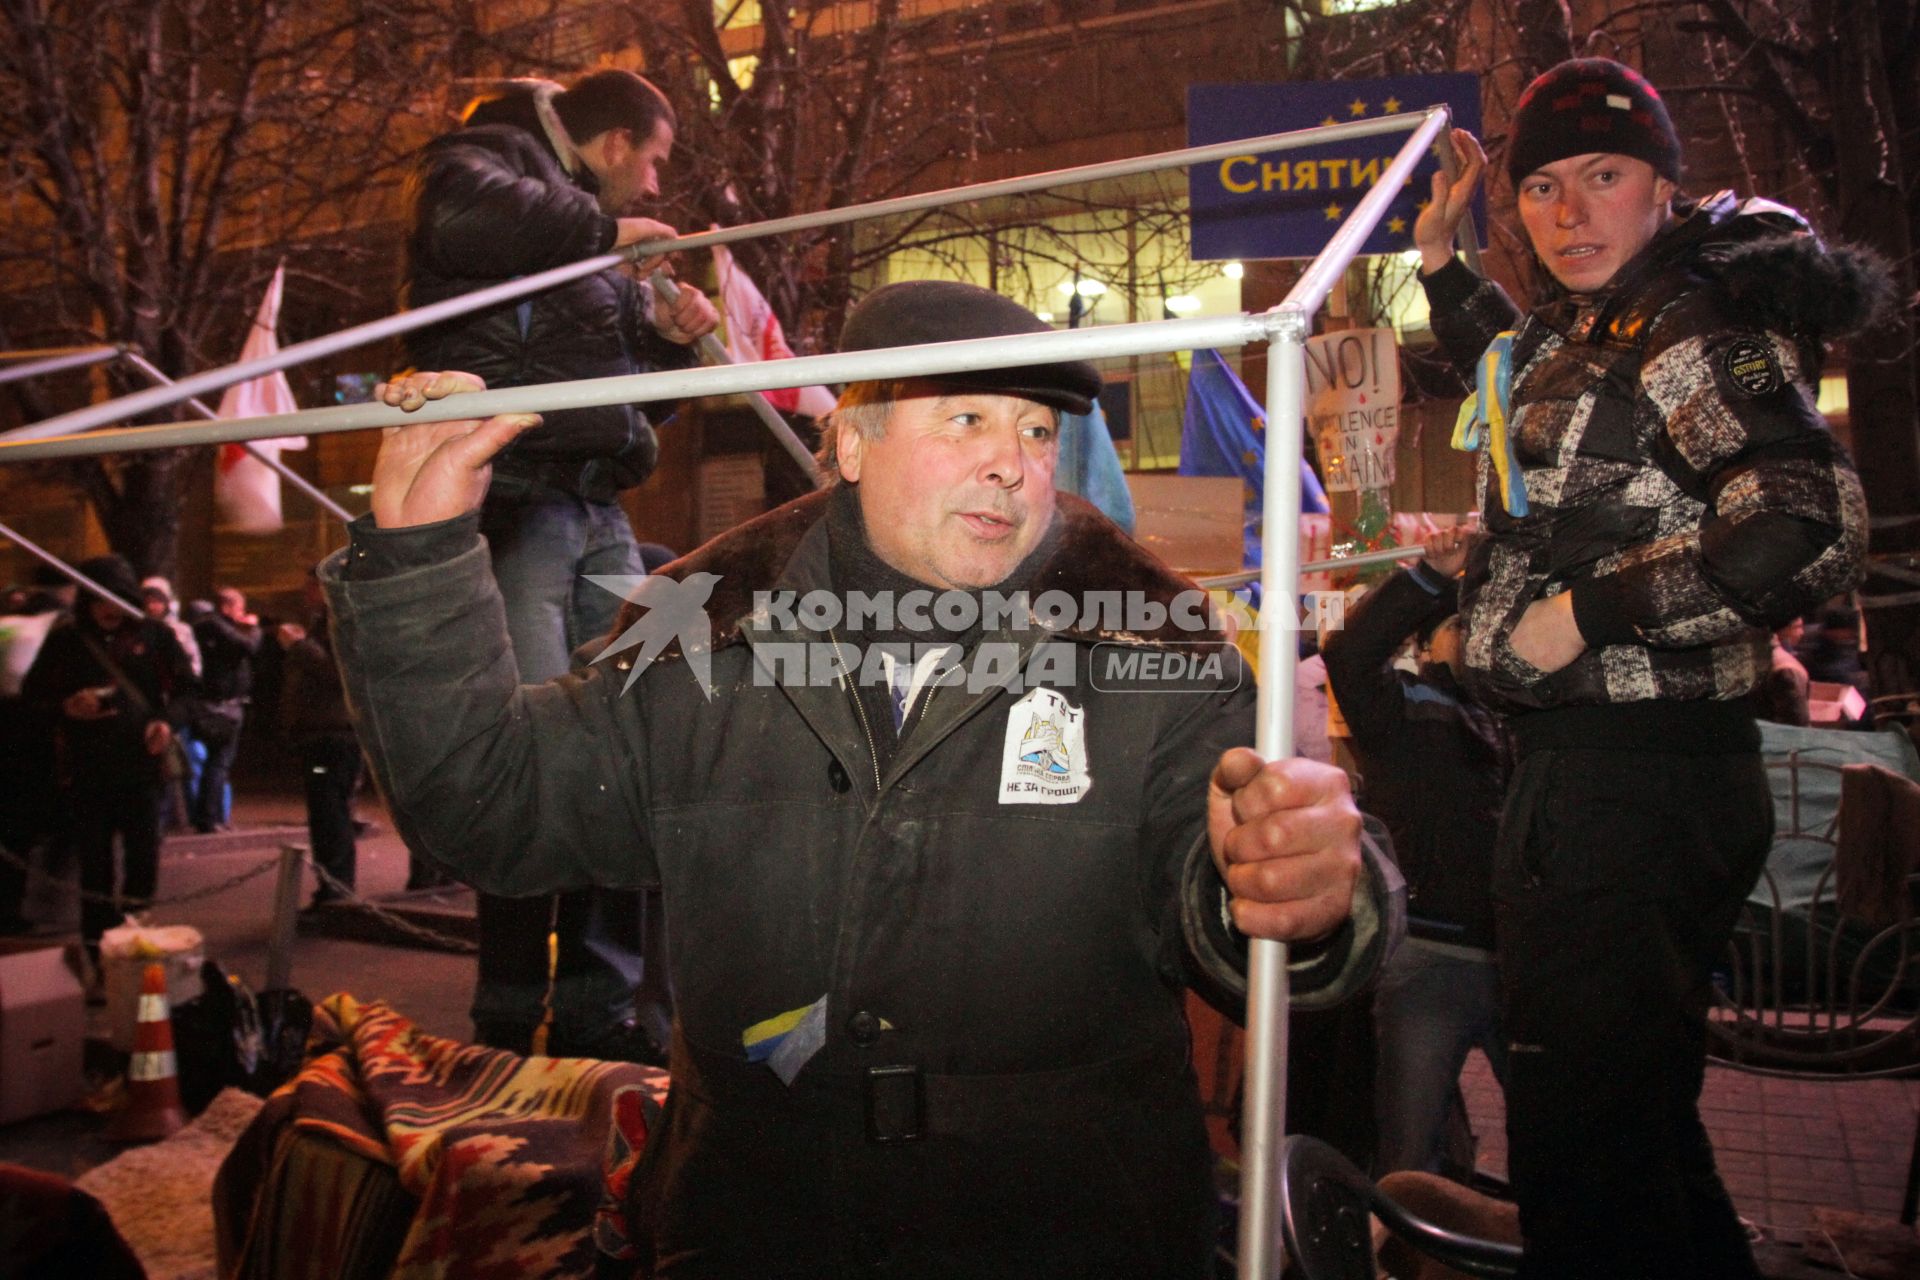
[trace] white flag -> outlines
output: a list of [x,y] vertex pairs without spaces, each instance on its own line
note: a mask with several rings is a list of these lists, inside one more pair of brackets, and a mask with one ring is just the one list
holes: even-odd
[[[726,246],[716,245],[711,248],[715,258],[724,324],[724,344],[734,363],[750,363],[794,357],[794,353],[788,345],[780,321],[753,281],[736,262]],[[829,389],[817,385],[763,392],[769,402],[784,413],[799,412],[818,419],[832,410],[837,399]]]
[[[222,446],[215,475],[215,498],[227,528],[246,533],[271,533],[282,528],[279,475],[239,444],[228,443]],[[283,371],[277,371],[227,388],[217,411],[222,419],[291,413],[299,409]],[[264,294],[238,360],[244,363],[278,352],[277,325],[284,287],[284,264],[276,272]],[[307,437],[295,436],[252,441],[252,447],[263,455],[277,458],[281,451],[307,448]]]

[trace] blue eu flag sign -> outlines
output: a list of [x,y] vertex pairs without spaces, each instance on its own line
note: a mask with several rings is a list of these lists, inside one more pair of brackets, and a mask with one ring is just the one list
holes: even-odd
[[[1251,153],[1189,168],[1192,257],[1197,260],[1307,258],[1316,255],[1406,142],[1406,132],[1393,133],[1262,155]],[[1479,78],[1467,72],[1343,81],[1191,85],[1188,92],[1188,142],[1192,146],[1418,111],[1441,102],[1450,106],[1454,125],[1481,132]],[[1412,225],[1427,200],[1438,159],[1430,152],[1360,252],[1387,255],[1412,248]],[[1475,195],[1476,227],[1486,227],[1484,194]]]
[[[1265,419],[1263,409],[1217,350],[1194,351],[1183,427],[1179,474],[1194,476],[1232,476],[1242,479],[1245,502],[1243,568],[1260,568],[1265,454]],[[1326,494],[1304,457],[1299,463],[1303,513],[1327,513]]]

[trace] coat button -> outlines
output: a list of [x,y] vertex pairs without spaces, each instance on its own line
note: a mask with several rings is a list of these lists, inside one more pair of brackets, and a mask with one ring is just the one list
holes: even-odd
[[851,784],[848,772],[838,759],[832,759],[828,767],[828,780],[833,791],[845,794],[850,788]]
[[851,1015],[846,1025],[847,1033],[857,1046],[868,1047],[877,1042],[881,1033],[881,1020],[870,1012],[863,1010]]

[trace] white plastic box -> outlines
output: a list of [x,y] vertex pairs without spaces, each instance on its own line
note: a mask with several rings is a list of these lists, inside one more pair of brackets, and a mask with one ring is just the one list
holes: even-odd
[[68,964],[63,946],[36,939],[0,939],[0,1124],[7,1124],[65,1108],[79,1101],[84,1090],[83,1057],[86,1022],[83,986]]

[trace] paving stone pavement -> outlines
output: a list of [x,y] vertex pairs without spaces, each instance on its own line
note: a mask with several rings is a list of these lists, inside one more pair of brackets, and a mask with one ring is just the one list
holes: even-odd
[[[1897,1217],[1920,1113],[1920,1080],[1806,1081],[1761,1077],[1710,1064],[1702,1097],[1702,1116],[1713,1142],[1720,1173],[1740,1213],[1782,1243],[1799,1244],[1812,1226],[1812,1210],[1817,1206],[1845,1209],[1891,1220]],[[1478,1161],[1483,1169],[1505,1176],[1507,1157],[1503,1098],[1484,1056],[1475,1051],[1462,1077],[1462,1088],[1479,1146]]]

